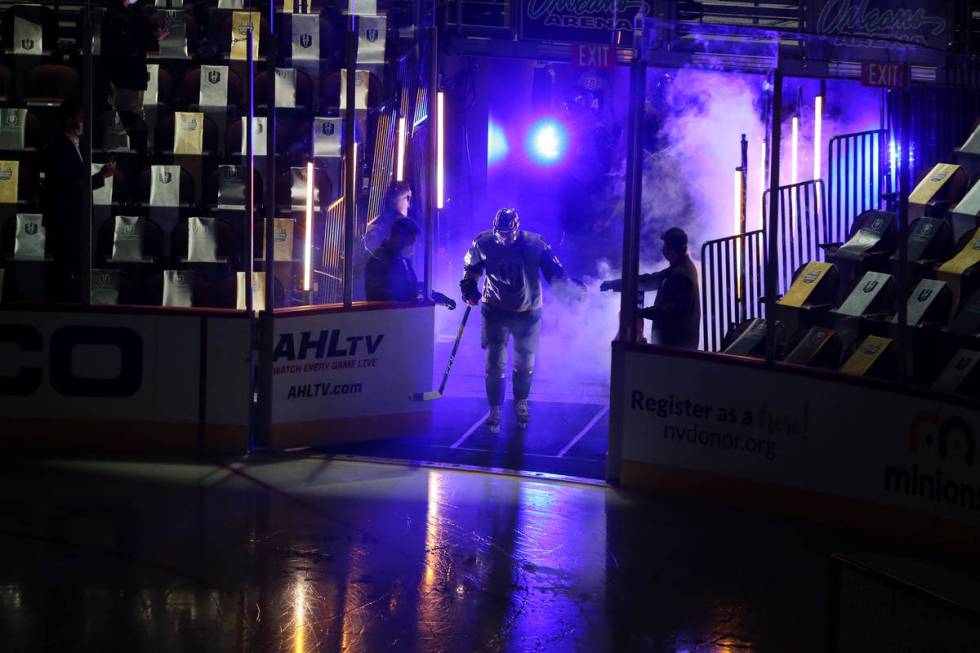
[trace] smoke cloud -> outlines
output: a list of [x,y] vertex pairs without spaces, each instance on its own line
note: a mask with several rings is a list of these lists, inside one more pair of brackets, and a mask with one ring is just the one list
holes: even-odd
[[[762,197],[769,178],[762,159],[769,91],[763,75],[742,75],[693,69],[676,71],[651,70],[648,76],[646,116],[644,122],[641,272],[649,272],[663,267],[661,233],[676,225],[688,231],[691,257],[698,263],[702,243],[735,233],[735,170],[741,161],[740,136],[745,133],[748,143],[747,229],[762,228]],[[494,168],[486,199],[491,207],[512,203],[521,212],[527,229],[543,233],[572,275],[583,278],[589,289],[584,295],[565,294],[555,289],[546,291],[541,344],[536,368],[534,398],[573,401],[601,400],[608,392],[611,341],[618,330],[620,294],[597,290],[601,280],[620,277],[625,163],[625,116],[618,110],[608,119],[619,128],[619,139],[606,180],[608,192],[591,192],[584,184],[569,196],[567,179],[576,166],[556,170],[551,177],[516,160]],[[881,93],[852,82],[828,82],[824,105],[822,151],[824,179],[827,171],[827,146],[832,136],[879,127]],[[813,98],[820,90],[819,81],[792,79],[784,84],[781,183],[790,184],[791,122],[801,87],[803,101],[800,106],[799,181],[813,178]],[[458,372],[471,380],[466,386],[474,395],[481,392],[483,369],[478,336],[480,316],[463,341],[465,351],[457,362]],[[534,113],[532,105],[509,85],[505,104],[521,115]],[[444,342],[456,331],[459,315],[438,311],[438,328]],[[458,261],[450,271],[441,269],[439,284],[453,295],[461,270]],[[610,77],[611,97],[626,98],[625,76]],[[566,231],[569,211],[593,228]],[[456,262],[469,244],[469,234],[465,242],[446,244]],[[455,379],[449,386],[462,389],[464,379]],[[445,361],[436,360],[438,375]],[[504,127],[520,132],[505,120]]]

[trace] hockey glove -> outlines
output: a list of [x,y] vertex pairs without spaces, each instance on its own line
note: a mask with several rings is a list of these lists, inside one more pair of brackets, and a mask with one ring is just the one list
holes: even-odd
[[455,310],[456,306],[456,302],[447,296],[441,293],[436,291],[432,291],[432,300],[437,304],[445,306],[450,310]]
[[478,305],[481,299],[481,294],[478,288],[476,280],[468,278],[464,278],[460,283],[460,287],[463,299],[467,304],[474,306]]

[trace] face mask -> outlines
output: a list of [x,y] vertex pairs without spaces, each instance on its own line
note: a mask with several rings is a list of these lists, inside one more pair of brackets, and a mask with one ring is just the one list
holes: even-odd
[[516,241],[517,231],[495,231],[494,233],[497,242],[503,246],[510,246]]

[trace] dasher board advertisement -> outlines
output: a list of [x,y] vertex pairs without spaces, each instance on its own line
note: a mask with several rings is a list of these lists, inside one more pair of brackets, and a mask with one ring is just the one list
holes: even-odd
[[634,469],[627,485],[668,468],[680,480],[687,471],[702,479],[705,473],[716,478],[755,482],[769,488],[758,494],[776,501],[784,488],[897,509],[903,514],[915,513],[980,528],[980,463],[976,451],[980,430],[980,409],[787,371],[767,370],[758,365],[632,350],[624,353],[623,396],[619,398],[623,419],[623,465]]
[[402,308],[280,316],[275,317],[273,359],[273,426],[332,420],[344,418],[427,412],[430,407],[424,402],[413,402],[408,398],[411,394],[430,387],[432,382],[434,307],[406,307]]
[[193,451],[200,445],[244,451],[248,409],[247,362],[249,329],[247,320],[184,315],[0,310],[0,447],[62,445],[118,450],[179,449]]

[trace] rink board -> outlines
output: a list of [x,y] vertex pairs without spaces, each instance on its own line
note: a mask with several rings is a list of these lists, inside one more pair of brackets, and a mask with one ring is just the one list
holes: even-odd
[[871,386],[804,370],[768,369],[757,361],[647,347],[627,348],[614,344],[614,361],[613,448],[622,450],[609,470],[624,486],[657,488],[760,509],[930,539],[945,539],[975,547],[980,529],[980,463],[975,452],[980,430],[980,411],[969,404]]
[[111,309],[7,310],[0,310],[0,446],[31,449],[68,448],[90,451],[140,452],[205,450],[243,452],[246,447],[247,422],[249,321],[244,315],[231,312],[193,312]]
[[276,449],[415,435],[429,431],[431,403],[410,401],[411,394],[432,389],[434,306],[389,307],[365,305],[358,310],[277,312],[274,318],[271,446]]

